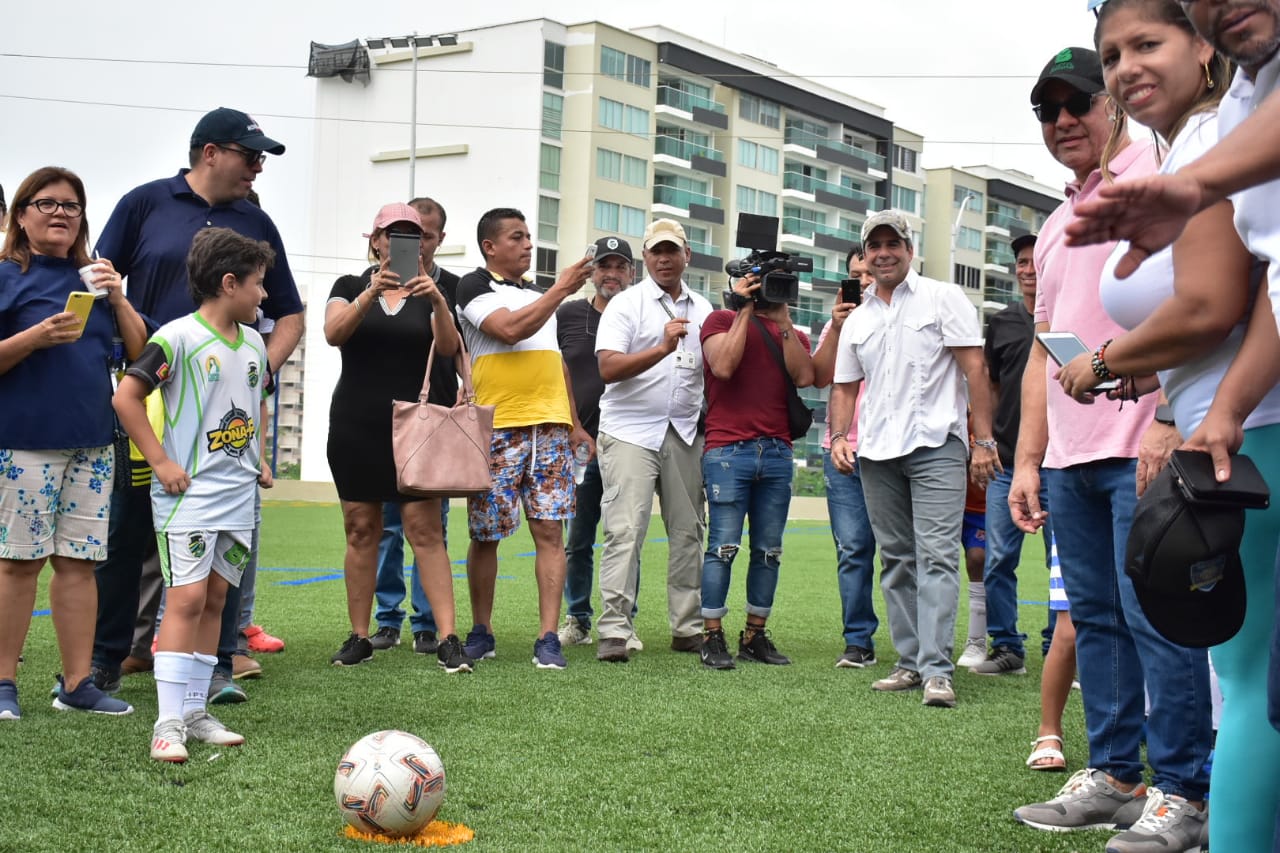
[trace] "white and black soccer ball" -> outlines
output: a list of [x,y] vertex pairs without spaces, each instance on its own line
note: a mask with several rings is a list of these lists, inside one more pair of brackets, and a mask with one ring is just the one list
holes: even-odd
[[339,762],[334,782],[335,798],[343,820],[357,830],[393,836],[406,836],[416,834],[434,818],[445,798],[446,786],[444,765],[433,747],[416,735],[396,730],[384,730],[367,735],[352,745]]

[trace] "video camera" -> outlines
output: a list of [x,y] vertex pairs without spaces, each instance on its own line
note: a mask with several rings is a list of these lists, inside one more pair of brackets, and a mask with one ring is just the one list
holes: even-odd
[[[779,218],[743,213],[739,213],[736,246],[751,250],[747,257],[726,263],[725,270],[730,277],[737,278],[753,273],[761,276],[761,286],[752,296],[758,308],[781,303],[798,304],[799,286],[798,272],[813,272],[812,258],[794,256],[776,249],[779,230]],[[724,293],[724,305],[734,311],[745,303],[743,298],[728,288]]]

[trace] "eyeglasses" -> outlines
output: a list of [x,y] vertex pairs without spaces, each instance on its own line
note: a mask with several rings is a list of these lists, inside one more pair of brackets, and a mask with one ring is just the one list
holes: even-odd
[[1061,102],[1047,102],[1033,106],[1033,111],[1039,121],[1045,124],[1052,124],[1057,121],[1063,108],[1072,116],[1076,118],[1081,118],[1091,110],[1094,98],[1101,97],[1101,93],[1091,94],[1077,91]]
[[27,205],[33,207],[41,213],[47,215],[52,215],[60,208],[68,218],[78,218],[84,213],[84,207],[81,203],[73,201],[67,202],[61,202],[48,198],[41,198],[30,201]]
[[222,150],[239,154],[244,160],[247,166],[251,167],[263,164],[267,156],[265,152],[252,151],[245,149],[232,147],[221,145],[215,143],[216,147]]

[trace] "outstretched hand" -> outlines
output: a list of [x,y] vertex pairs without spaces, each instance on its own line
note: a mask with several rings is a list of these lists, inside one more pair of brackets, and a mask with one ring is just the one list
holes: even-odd
[[1075,209],[1076,218],[1066,226],[1067,244],[1075,246],[1128,239],[1131,246],[1117,264],[1115,273],[1118,278],[1127,278],[1151,255],[1168,246],[1180,235],[1188,220],[1201,209],[1205,200],[1201,185],[1193,178],[1174,173],[1103,185],[1096,199],[1079,203]]

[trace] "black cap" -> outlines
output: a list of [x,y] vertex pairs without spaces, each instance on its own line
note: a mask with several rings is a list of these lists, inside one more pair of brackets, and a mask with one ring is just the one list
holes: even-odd
[[622,238],[610,236],[601,238],[595,242],[596,250],[594,261],[598,262],[608,256],[615,255],[623,258],[629,263],[634,263],[634,258],[628,242]]
[[1244,577],[1238,550],[1245,524],[1245,513],[1242,507],[1189,502],[1179,487],[1172,465],[1166,465],[1145,491],[1136,508],[1126,548],[1125,569],[1133,584],[1137,598],[1151,625],[1170,642],[1189,648],[1203,648],[1224,643],[1236,634],[1244,622],[1246,602]]
[[201,147],[207,144],[234,142],[250,150],[280,155],[285,152],[285,146],[279,142],[266,136],[255,120],[245,113],[234,109],[221,107],[204,115],[197,124],[191,136],[190,144],[192,148]]
[[1015,256],[1024,248],[1035,245],[1038,236],[1034,234],[1024,234],[1014,238],[1011,242],[1011,247],[1012,251]]
[[1030,100],[1033,105],[1040,105],[1043,89],[1050,80],[1060,80],[1082,92],[1090,94],[1101,92],[1105,87],[1100,61],[1097,53],[1090,49],[1079,47],[1067,47],[1055,55],[1044,68],[1031,92]]

